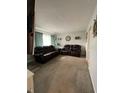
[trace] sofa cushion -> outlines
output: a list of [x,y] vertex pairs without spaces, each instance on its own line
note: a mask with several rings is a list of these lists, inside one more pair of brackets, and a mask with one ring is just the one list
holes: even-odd
[[38,54],[43,52],[43,47],[35,47],[34,54]]

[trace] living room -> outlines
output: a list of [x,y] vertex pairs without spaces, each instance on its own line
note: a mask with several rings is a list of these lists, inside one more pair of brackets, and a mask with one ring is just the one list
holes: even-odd
[[[80,55],[81,57],[85,57],[86,55],[86,48],[85,50],[86,44],[86,32],[84,31],[79,31],[71,32],[61,33],[53,34],[46,32],[48,33],[44,32],[41,31],[37,30],[36,30],[35,33],[35,45],[34,49],[35,47],[44,46],[48,46],[53,45],[55,48],[59,50],[63,49],[65,45],[71,45],[69,46],[74,45],[79,45],[80,49],[81,47]],[[72,47],[73,49],[73,46]]]
[[[42,93],[40,92],[47,93],[59,93],[59,91],[62,93],[96,93],[96,58],[96,49],[97,34],[96,30],[97,26],[96,0],[90,1],[82,0],[75,1],[71,0],[65,1],[60,1],[52,0],[54,1],[35,0],[35,4],[33,0],[32,1],[32,2],[29,0],[29,11],[27,16],[28,20],[28,27],[27,38],[28,42],[27,51],[28,55],[27,56],[27,60],[28,64],[27,65],[29,76],[31,76],[29,81],[28,84],[28,92],[35,93]],[[61,80],[58,79],[61,78]]]
[[[0,79],[1,93],[65,93],[124,93],[124,43],[122,42],[124,39],[124,1],[122,0],[59,0],[1,0],[0,7],[1,12],[0,17],[0,43],[1,41],[0,50],[0,69],[1,75]],[[85,46],[86,52],[86,56],[83,56],[81,49],[81,57],[72,55],[74,51],[71,51],[76,49],[73,45],[80,45],[82,50],[82,46]],[[39,41],[43,40],[42,43],[37,41],[37,33],[41,33],[43,36],[39,35],[40,38],[48,37],[46,40],[41,39]],[[43,64],[41,59],[45,57],[46,56],[51,59],[45,61]],[[35,51],[36,47],[40,48],[37,52]],[[43,49],[44,45],[48,46],[51,48],[46,47]],[[57,55],[48,56],[53,53]],[[40,59],[38,63],[36,56]],[[79,46],[75,46],[79,51]],[[51,51],[52,52],[47,54],[47,51]],[[67,45],[65,51],[64,52],[65,45]],[[50,41],[51,42],[45,42],[45,40]],[[54,37],[56,39],[50,39]],[[74,53],[75,55],[77,52]]]

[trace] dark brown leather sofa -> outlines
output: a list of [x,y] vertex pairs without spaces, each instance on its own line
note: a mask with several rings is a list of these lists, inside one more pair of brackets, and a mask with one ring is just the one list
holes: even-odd
[[34,53],[35,59],[37,62],[43,63],[47,63],[46,62],[54,57],[55,57],[59,54],[57,50],[56,50],[54,46],[51,45],[51,46],[35,47]]
[[84,57],[85,55],[86,57],[86,52],[84,47],[83,49],[85,50],[81,51],[81,46],[79,45],[65,45],[63,49],[61,49],[61,54],[64,55],[69,55],[79,57],[81,56],[81,52],[84,52],[82,53]]

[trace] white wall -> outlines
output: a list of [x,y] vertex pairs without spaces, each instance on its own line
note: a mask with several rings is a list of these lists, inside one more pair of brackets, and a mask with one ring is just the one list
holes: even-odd
[[[88,41],[86,45],[87,47],[87,53],[86,57],[88,61],[89,65],[89,70],[90,74],[94,89],[95,93],[96,93],[97,89],[97,37],[93,37],[93,27],[94,19],[96,19],[96,12],[97,14],[96,8],[94,12],[94,13],[90,22],[87,30],[88,34],[88,38],[87,41]],[[88,29],[91,28],[90,30]]]
[[[86,42],[86,32],[84,31],[76,31],[78,32],[65,33],[57,34],[57,38],[63,38],[61,39],[63,40],[59,40],[57,39],[57,43],[60,43],[61,46],[59,47],[64,47],[64,45],[69,44],[77,44],[83,46],[85,46]],[[65,38],[66,36],[70,36],[71,38],[71,40],[70,41],[66,41]],[[79,36],[82,38],[78,40],[75,40],[75,36]]]

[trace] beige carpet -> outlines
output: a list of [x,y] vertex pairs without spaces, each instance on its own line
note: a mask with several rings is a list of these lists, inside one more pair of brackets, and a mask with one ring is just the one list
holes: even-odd
[[42,65],[40,65],[40,69],[39,69],[35,72],[34,79],[34,89],[35,93],[94,93],[91,82],[88,70],[87,63],[84,58],[73,57],[69,56],[59,56],[51,60],[47,63]]

